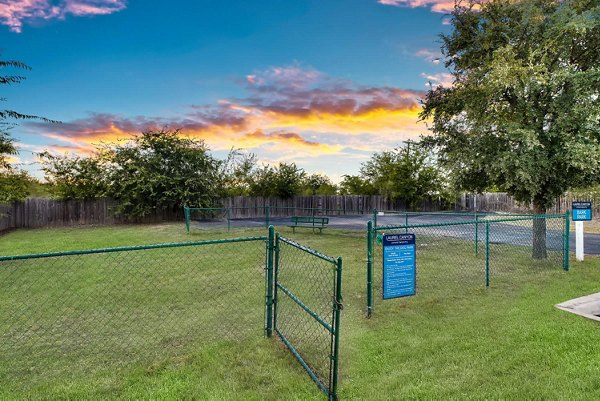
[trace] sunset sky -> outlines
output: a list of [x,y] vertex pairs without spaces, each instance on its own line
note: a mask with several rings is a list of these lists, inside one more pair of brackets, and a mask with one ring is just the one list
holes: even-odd
[[0,0],[0,39],[3,59],[21,60],[33,67],[22,84],[2,88],[3,107],[62,121],[62,124],[25,123],[11,131],[21,151],[16,163],[36,172],[35,152],[46,149],[59,154],[88,154],[94,143],[115,141],[150,128],[181,128],[184,135],[204,139],[217,157],[223,157],[232,146],[257,154],[261,162],[294,161],[308,172],[327,173],[337,182],[343,174],[355,174],[371,153],[399,146],[405,140],[427,132],[425,124],[417,123],[418,101],[429,84],[448,84],[449,77],[440,60],[438,34],[448,30],[446,13],[452,7],[448,1],[422,0],[191,0],[172,1],[137,0]]

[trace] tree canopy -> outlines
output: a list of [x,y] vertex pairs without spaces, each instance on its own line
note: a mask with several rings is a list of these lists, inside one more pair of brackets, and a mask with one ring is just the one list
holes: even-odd
[[371,159],[362,164],[360,171],[362,176],[378,193],[386,196],[393,200],[401,200],[409,208],[415,208],[418,202],[428,196],[441,196],[445,197],[448,190],[445,183],[445,177],[440,168],[435,164],[435,160],[429,152],[419,146],[414,146],[395,149],[374,154]]
[[460,189],[480,192],[494,186],[511,194],[519,201],[532,202],[536,211],[540,213],[552,205],[556,197],[573,187],[593,185],[600,179],[600,3],[596,0],[529,0],[525,1],[491,0],[485,2],[471,1],[463,5],[457,5],[450,18],[451,34],[441,36],[443,53],[454,80],[452,87],[437,87],[430,90],[424,100],[421,118],[431,122],[432,135],[423,138],[423,143],[437,151],[443,164],[451,169]]
[[114,144],[98,146],[94,155],[87,157],[54,156],[46,152],[41,155],[43,160],[43,170],[55,194],[62,198],[81,199],[108,196],[120,201],[116,212],[131,217],[144,217],[155,210],[168,209],[177,210],[185,205],[198,206],[212,206],[223,194],[223,162],[212,157],[204,142],[180,136],[178,131],[147,131],[123,144]]
[[[30,188],[35,180],[25,171],[15,168],[10,162],[10,157],[18,154],[18,150],[15,145],[14,140],[10,135],[10,130],[14,128],[18,125],[16,121],[21,120],[39,120],[52,123],[57,122],[40,116],[25,114],[9,109],[0,109],[0,202],[8,202],[20,200],[24,200],[30,193]],[[20,61],[12,60],[0,60],[0,85],[6,85],[19,84],[27,78],[17,73],[4,73],[5,69],[28,70],[32,69],[28,65]],[[1,102],[7,101],[6,98],[0,97]]]

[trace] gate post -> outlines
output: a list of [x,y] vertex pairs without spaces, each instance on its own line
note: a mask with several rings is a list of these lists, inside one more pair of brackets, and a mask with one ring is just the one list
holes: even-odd
[[333,310],[334,308],[334,335],[333,352],[332,357],[333,361],[331,385],[330,400],[337,401],[338,364],[339,360],[339,349],[340,327],[340,320],[342,305],[342,296],[341,292],[342,280],[342,266],[343,264],[342,257],[337,257],[336,272],[335,295]]
[[190,210],[188,206],[184,206],[184,213],[185,223],[187,234],[191,233],[190,232]]
[[375,234],[373,231],[373,222],[369,220],[367,227],[367,292],[367,317],[371,317],[373,306],[373,235]]
[[486,222],[485,244],[485,279],[486,287],[490,287],[490,251],[489,247],[490,229],[490,223]]
[[570,212],[568,209],[565,213],[564,223],[565,227],[564,228],[563,261],[563,270],[568,273],[569,268],[570,234]]
[[265,328],[267,337],[271,337],[273,328],[273,274],[274,258],[275,238],[274,227],[269,225],[267,251],[267,272],[266,270],[267,278],[266,301],[266,328]]

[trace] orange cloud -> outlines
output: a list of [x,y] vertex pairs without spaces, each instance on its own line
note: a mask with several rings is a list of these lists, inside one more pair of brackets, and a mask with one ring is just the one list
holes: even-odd
[[29,123],[35,132],[56,142],[51,149],[86,154],[98,143],[125,140],[144,131],[164,128],[181,130],[183,135],[205,140],[212,150],[227,150],[233,147],[247,149],[269,159],[298,156],[314,157],[320,155],[345,154],[378,150],[384,147],[397,146],[400,140],[416,137],[425,131],[425,125],[417,123],[420,110],[419,100],[425,92],[391,87],[362,87],[351,82],[332,78],[313,70],[303,70],[296,66],[275,68],[247,75],[241,83],[249,95],[240,99],[224,99],[212,105],[192,105],[184,115],[170,118],[158,117],[130,117],[101,113],[92,114],[88,117],[58,124]]

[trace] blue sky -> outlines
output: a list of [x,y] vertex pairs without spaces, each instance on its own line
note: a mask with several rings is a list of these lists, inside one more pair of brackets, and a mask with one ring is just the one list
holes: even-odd
[[7,108],[63,121],[63,125],[24,124],[12,131],[23,151],[18,160],[32,170],[38,168],[31,152],[46,148],[56,153],[88,154],[96,142],[121,140],[144,129],[159,127],[182,128],[183,133],[205,141],[219,156],[232,147],[242,147],[256,154],[263,162],[293,161],[310,172],[324,172],[338,180],[342,174],[353,174],[372,152],[400,145],[401,141],[427,132],[423,124],[417,124],[418,102],[429,80],[438,85],[449,81],[442,62],[435,62],[439,48],[438,34],[448,29],[444,22],[447,3],[434,0],[207,1],[105,0],[0,0],[0,41],[4,44],[2,58],[22,60],[33,67],[24,83],[3,89]]

